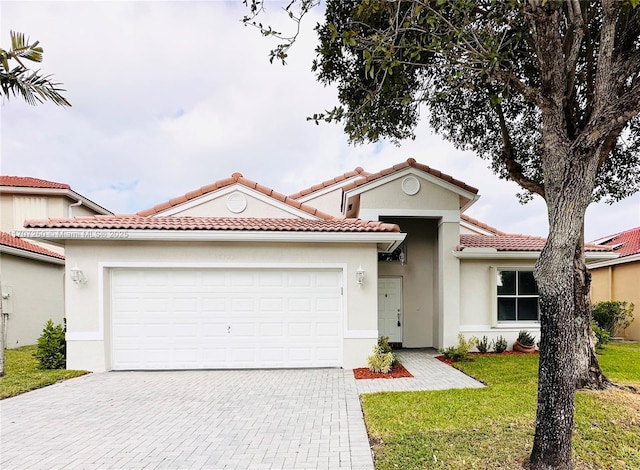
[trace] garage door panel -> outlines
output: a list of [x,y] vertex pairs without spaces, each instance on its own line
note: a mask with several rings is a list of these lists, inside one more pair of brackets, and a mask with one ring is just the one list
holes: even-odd
[[341,270],[291,270],[253,269],[221,270],[217,269],[187,270],[120,269],[112,271],[112,369],[170,369],[284,367],[333,367],[341,365],[342,349],[342,317]]

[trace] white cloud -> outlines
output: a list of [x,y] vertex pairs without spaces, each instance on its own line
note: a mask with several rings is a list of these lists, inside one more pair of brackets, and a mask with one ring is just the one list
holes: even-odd
[[[117,213],[138,211],[237,172],[287,195],[360,166],[373,173],[411,157],[480,189],[481,198],[467,213],[505,231],[541,235],[546,233],[546,209],[541,201],[521,207],[514,196],[518,189],[515,184],[501,181],[487,169],[488,163],[467,152],[461,152],[432,133],[424,121],[417,130],[418,138],[397,147],[388,143],[351,147],[339,126],[312,124],[305,117],[336,104],[336,91],[318,84],[310,70],[315,45],[314,25],[321,20],[321,12],[315,9],[304,25],[304,30],[285,67],[268,61],[268,51],[275,44],[239,21],[246,12],[241,2],[194,1],[152,2],[32,2],[2,1],[0,45],[7,43],[9,29],[21,31],[40,41],[46,52],[41,69],[63,83],[73,107],[65,110],[48,103],[34,108],[16,99],[2,104],[1,173],[33,176],[71,184],[74,189]],[[590,208],[587,214],[587,240],[640,224],[640,201],[637,197],[616,205]],[[292,28],[280,11],[283,2],[269,2],[266,22],[275,21],[280,28]]]

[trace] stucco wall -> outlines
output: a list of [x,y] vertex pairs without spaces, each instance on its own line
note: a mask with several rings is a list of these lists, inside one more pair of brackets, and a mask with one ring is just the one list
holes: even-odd
[[[107,354],[110,350],[109,337],[109,267],[100,267],[100,263],[134,266],[174,266],[195,267],[207,265],[219,267],[245,265],[263,265],[273,267],[338,267],[346,265],[347,270],[343,274],[346,281],[344,312],[345,317],[344,368],[366,367],[366,359],[376,341],[377,333],[377,251],[374,244],[333,244],[329,243],[309,244],[293,243],[283,244],[271,243],[141,242],[90,242],[73,240],[66,245],[67,266],[79,266],[84,272],[88,281],[83,287],[75,287],[70,283],[66,287],[68,334],[69,342],[68,367],[89,369],[95,371],[109,369]],[[355,278],[355,272],[361,264],[366,273],[363,287],[358,287]],[[102,271],[102,285],[98,282]]]
[[[180,216],[209,217],[241,217],[246,218],[250,217],[267,218],[299,218],[287,211],[274,206],[272,202],[267,203],[259,199],[241,192],[233,192],[233,193],[221,195],[211,200],[205,201],[193,207],[187,208],[179,212],[171,215]],[[241,213],[235,213],[229,210],[227,206],[227,198],[232,194],[238,194],[243,195],[246,199],[246,207]]]
[[377,209],[390,209],[401,208],[404,210],[410,209],[421,210],[427,209],[432,210],[459,210],[459,196],[453,192],[417,176],[416,177],[420,183],[420,188],[417,194],[411,196],[406,194],[402,189],[402,182],[407,175],[403,175],[387,183],[371,189],[361,194],[360,206],[360,210]]
[[593,302],[613,300],[624,301],[634,303],[635,307],[634,312],[634,320],[626,330],[618,333],[626,339],[633,340],[640,340],[640,262],[629,262],[589,270],[592,275],[591,298]]
[[460,263],[460,331],[467,338],[474,336],[481,338],[486,335],[490,340],[494,340],[501,335],[508,341],[510,349],[520,330],[525,329],[533,333],[538,341],[540,337],[539,325],[534,322],[503,324],[497,324],[496,269],[521,268],[533,268],[535,260],[481,259],[462,259]]
[[3,293],[10,293],[9,299],[3,300],[3,311],[9,313],[7,323],[6,342],[8,349],[36,343],[48,319],[52,319],[55,324],[63,324],[64,308],[63,287],[64,267],[62,266],[10,255],[2,254],[0,258],[0,278]]

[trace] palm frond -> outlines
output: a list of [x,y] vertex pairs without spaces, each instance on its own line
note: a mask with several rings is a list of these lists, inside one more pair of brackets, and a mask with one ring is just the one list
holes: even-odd
[[0,71],[0,82],[1,94],[8,99],[12,96],[14,97],[21,96],[29,105],[36,105],[47,101],[51,101],[57,105],[70,107],[72,105],[61,94],[65,89],[59,87],[60,83],[52,82],[50,79],[51,75],[41,75],[39,71],[32,71],[20,65],[16,67],[8,73]]
[[33,44],[29,44],[29,38],[22,33],[13,31],[10,31],[12,48],[9,53],[11,58],[15,59],[19,62],[19,58],[24,58],[36,62],[41,62],[43,55],[43,48],[38,45],[39,41],[34,42]]

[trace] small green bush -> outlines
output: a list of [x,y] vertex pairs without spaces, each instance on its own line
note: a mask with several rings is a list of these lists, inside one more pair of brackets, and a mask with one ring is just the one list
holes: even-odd
[[389,338],[386,336],[381,336],[378,340],[377,344],[373,349],[373,355],[368,357],[368,362],[369,370],[375,373],[389,373],[395,365],[399,364],[399,361],[397,357],[392,351],[392,349],[389,345]]
[[611,337],[608,332],[608,331],[604,329],[599,327],[595,320],[592,323],[592,329],[596,344],[596,348],[602,348],[611,341]]
[[65,333],[62,325],[54,325],[50,318],[46,324],[41,335],[38,339],[37,344],[37,349],[33,356],[39,361],[39,369],[66,369],[66,348]]
[[599,327],[607,331],[611,338],[615,336],[617,331],[627,328],[633,320],[633,316],[634,304],[621,301],[605,301],[594,304],[592,308],[592,317]]
[[472,337],[468,340],[465,339],[464,335],[458,333],[458,347],[451,346],[440,350],[441,354],[443,354],[445,358],[451,360],[455,362],[467,360],[469,351],[475,346],[477,345],[478,341],[477,337]]
[[525,346],[534,346],[535,344],[535,337],[525,330],[521,330],[519,333],[517,340],[520,345]]
[[507,341],[501,334],[495,341],[494,345],[494,349],[496,353],[501,353],[507,350],[508,345]]
[[480,341],[479,339],[476,345],[477,348],[480,353],[484,353],[488,352],[491,348],[493,344],[493,341],[489,342],[488,338],[485,334]]

